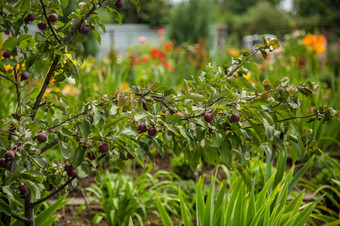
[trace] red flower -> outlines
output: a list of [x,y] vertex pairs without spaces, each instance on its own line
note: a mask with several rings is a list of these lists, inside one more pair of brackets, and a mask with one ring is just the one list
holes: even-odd
[[165,33],[165,29],[161,28],[159,30],[158,28],[158,33],[159,35],[163,35]]
[[174,67],[164,60],[161,60],[162,65],[168,70],[171,72],[174,71]]
[[173,47],[173,43],[172,42],[168,42],[170,43],[166,43],[164,46],[164,49],[167,50],[171,50]]
[[143,56],[142,58],[143,62],[148,63],[149,62],[149,58],[147,56]]
[[161,59],[165,57],[166,57],[166,53],[159,49],[152,49],[150,52],[150,54],[152,58]]

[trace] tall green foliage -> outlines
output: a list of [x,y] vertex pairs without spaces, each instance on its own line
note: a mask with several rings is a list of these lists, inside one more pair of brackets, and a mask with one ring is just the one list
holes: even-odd
[[172,12],[169,21],[169,32],[168,34],[170,39],[175,41],[177,45],[186,42],[191,43],[195,43],[203,39],[209,42],[210,38],[210,26],[212,22],[212,18],[213,6],[211,0],[205,0],[207,1],[199,0],[190,0],[179,4]]

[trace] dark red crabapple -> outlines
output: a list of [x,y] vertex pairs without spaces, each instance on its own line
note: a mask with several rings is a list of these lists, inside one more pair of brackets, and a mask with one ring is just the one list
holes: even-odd
[[76,171],[77,170],[73,169],[69,171],[67,171],[67,175],[70,177],[74,177],[76,175]]
[[91,30],[90,26],[86,25],[81,25],[79,28],[79,32],[83,34],[89,34],[89,33]]
[[98,150],[99,148],[99,152],[104,153],[106,153],[108,150],[108,145],[106,143],[102,143],[101,145],[100,143]]
[[46,140],[46,134],[44,133],[40,133],[37,135],[37,139],[39,143],[45,142]]
[[0,158],[0,166],[4,168],[7,168],[9,163],[5,158]]
[[144,123],[140,123],[138,127],[138,131],[141,133],[143,133],[147,131],[147,128],[145,124]]
[[38,22],[38,25],[37,25],[40,30],[45,30],[47,27],[46,23],[42,21]]
[[73,170],[74,170],[74,169],[73,165],[71,165],[67,163],[65,165],[65,170],[67,173]]
[[96,159],[96,158],[93,152],[90,151],[87,153],[87,157],[92,161]]
[[21,80],[23,81],[28,79],[29,77],[29,73],[27,72],[23,72],[21,75]]
[[213,120],[213,115],[210,113],[206,113],[204,116],[204,120],[209,123],[210,122]]
[[11,55],[9,51],[4,51],[2,55],[3,55],[4,58],[10,58]]
[[133,159],[135,158],[131,155],[132,154],[128,152],[127,154],[127,158],[132,159]]
[[124,4],[122,0],[115,0],[117,1],[113,4],[118,8],[119,8],[123,7],[123,3]]
[[11,150],[10,150],[6,152],[5,155],[5,159],[8,161],[13,161],[15,158],[15,153]]
[[155,127],[152,127],[148,129],[148,135],[153,136],[155,136],[157,132],[157,131]]
[[48,20],[52,22],[56,22],[58,19],[58,15],[54,13],[53,13],[48,16]]
[[20,195],[23,196],[27,194],[28,193],[28,189],[26,185],[20,185],[18,188],[19,192],[20,190]]
[[231,118],[231,121],[234,122],[238,122],[240,118],[240,115],[236,113],[233,113],[230,118]]
[[33,21],[35,19],[35,15],[31,13],[29,14],[25,17],[24,22],[27,23]]

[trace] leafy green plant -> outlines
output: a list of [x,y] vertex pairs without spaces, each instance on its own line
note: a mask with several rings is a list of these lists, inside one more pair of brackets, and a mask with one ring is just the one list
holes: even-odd
[[156,207],[154,201],[154,193],[155,191],[159,192],[159,198],[163,207],[168,211],[175,215],[179,215],[179,210],[178,199],[175,195],[177,187],[174,181],[179,179],[176,175],[163,171],[159,171],[152,175],[150,174],[151,166],[150,166],[147,171],[140,175],[137,179],[133,180],[133,178],[119,174],[114,174],[106,172],[101,181],[100,181],[95,185],[87,189],[90,193],[95,195],[95,199],[90,203],[99,204],[105,212],[97,213],[93,219],[93,223],[99,223],[103,217],[109,225],[127,225],[130,218],[142,225],[156,212]]
[[[83,1],[76,1],[78,8],[70,14],[67,24],[57,19],[63,15],[62,9],[68,7],[68,1],[26,0],[19,0],[14,3],[7,1],[0,1],[0,32],[4,32],[9,38],[3,43],[0,65],[1,86],[6,87],[0,91],[5,103],[1,109],[0,132],[0,197],[9,199],[8,203],[2,201],[1,218],[14,218],[22,221],[31,226],[35,225],[36,213],[34,207],[49,199],[59,192],[77,184],[78,179],[85,178],[93,172],[103,172],[103,162],[114,167],[123,169],[128,161],[133,158],[143,167],[145,161],[153,160],[152,152],[156,150],[163,156],[166,150],[172,149],[175,154],[183,153],[193,168],[202,161],[214,165],[222,163],[240,172],[248,187],[250,186],[249,176],[242,172],[255,156],[268,157],[267,163],[287,149],[296,158],[309,158],[312,152],[318,148],[307,127],[305,133],[294,130],[297,119],[319,120],[324,123],[339,119],[340,112],[328,106],[321,106],[312,114],[307,115],[301,111],[299,103],[317,93],[319,85],[308,81],[298,85],[290,84],[288,79],[282,78],[272,82],[266,80],[254,87],[245,77],[245,65],[250,65],[258,74],[257,65],[248,60],[259,51],[265,57],[279,46],[278,40],[263,39],[263,45],[256,45],[253,51],[244,50],[239,58],[233,60],[229,68],[215,68],[210,65],[201,73],[192,75],[192,79],[182,81],[182,89],[161,87],[156,83],[139,84],[125,91],[110,92],[103,95],[99,92],[80,103],[64,95],[59,88],[67,79],[73,78],[78,85],[83,78],[78,75],[83,61],[83,42],[87,34],[92,33],[100,44],[101,40],[97,27],[105,28],[95,11],[103,6],[105,0]],[[118,23],[122,20],[117,8],[121,8],[125,3],[121,0],[116,0],[114,6],[104,7],[114,15]],[[30,28],[29,23],[37,25],[39,30],[33,35],[28,32]],[[56,153],[59,158],[47,159],[47,151]],[[138,11],[142,4],[137,0],[130,0]],[[52,191],[44,193],[52,186]],[[104,84],[97,89],[103,90]],[[10,212],[2,211],[9,208]]]
[[[192,225],[192,217],[194,217],[198,225],[304,225],[317,204],[322,197],[317,198],[314,202],[306,204],[302,202],[304,191],[298,192],[296,195],[291,191],[301,177],[311,165],[313,159],[310,159],[303,168],[302,168],[294,175],[294,167],[283,174],[279,176],[284,169],[280,168],[274,171],[268,181],[267,180],[259,192],[254,191],[255,185],[249,191],[240,174],[233,174],[230,178],[219,183],[219,191],[216,191],[215,186],[216,176],[212,178],[206,197],[203,189],[204,177],[200,178],[197,184],[196,193],[196,216],[191,215],[182,196],[182,191],[179,189],[178,193],[180,200],[182,219],[185,226]],[[158,207],[163,223],[168,226],[173,224],[169,220],[169,215],[159,204]],[[287,199],[288,195],[293,195],[293,197],[289,202]]]

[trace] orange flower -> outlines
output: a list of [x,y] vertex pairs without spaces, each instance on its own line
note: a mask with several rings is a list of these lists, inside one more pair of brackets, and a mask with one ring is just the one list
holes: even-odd
[[159,49],[152,49],[150,52],[150,54],[152,58],[161,59],[166,57],[166,53]]
[[125,82],[123,82],[121,86],[121,89],[124,90],[129,88],[129,83]]
[[310,51],[316,50],[315,51],[319,54],[325,52],[327,44],[326,40],[325,40],[324,36],[318,34],[312,35],[314,34],[307,34],[303,40],[303,44],[307,46]]

